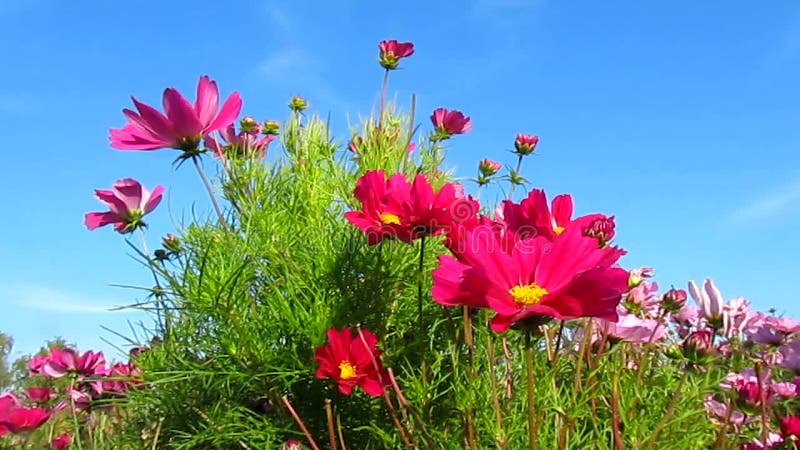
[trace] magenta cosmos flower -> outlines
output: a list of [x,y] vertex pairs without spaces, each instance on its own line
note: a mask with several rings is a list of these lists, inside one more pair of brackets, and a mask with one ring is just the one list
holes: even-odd
[[207,76],[202,76],[198,84],[196,101],[193,105],[174,88],[167,88],[163,95],[164,114],[149,105],[139,102],[135,97],[131,97],[138,112],[128,109],[122,111],[129,121],[123,128],[110,130],[111,147],[123,150],[154,150],[164,148],[175,148],[191,154],[197,154],[198,145],[205,135],[225,128],[236,120],[241,110],[242,101],[237,91],[230,95],[219,110],[219,91],[216,83]]
[[517,134],[515,141],[515,147],[517,155],[525,156],[533,153],[539,141],[539,137],[534,135],[519,133],[521,134]]
[[15,433],[30,431],[37,429],[49,419],[51,414],[47,410],[38,407],[30,408],[23,406],[21,403],[13,394],[8,393],[0,396],[0,437],[8,433],[8,432]]
[[450,138],[453,135],[466,133],[472,129],[472,124],[470,118],[459,111],[455,110],[448,110],[444,108],[437,108],[430,117],[436,131],[431,136],[431,140],[438,141]]
[[379,62],[382,67],[388,70],[392,70],[396,69],[399,63],[400,59],[410,56],[414,53],[414,44],[411,42],[399,42],[396,40],[384,40],[379,43]]
[[616,322],[618,318],[617,308],[622,296],[628,289],[628,273],[623,269],[611,266],[626,252],[612,247],[598,248],[596,240],[582,234],[580,229],[572,227],[551,242],[541,236],[517,242],[509,252],[502,251],[503,243],[493,243],[483,238],[473,239],[467,231],[466,240],[474,244],[466,247],[460,261],[448,255],[439,256],[439,267],[433,271],[432,295],[434,300],[446,306],[465,305],[473,307],[488,307],[497,313],[491,321],[492,329],[500,333],[520,321],[540,323],[554,318],[566,320],[581,317],[594,317]]
[[89,376],[101,374],[105,367],[104,353],[89,351],[81,355],[75,350],[71,348],[53,348],[48,357],[48,361],[42,368],[42,374],[51,378],[60,378],[70,373],[74,373],[83,376]]
[[156,208],[162,198],[164,190],[163,186],[156,186],[151,193],[134,179],[128,178],[116,181],[111,190],[95,190],[95,196],[109,207],[110,211],[104,212],[90,212],[85,215],[85,226],[91,230],[113,223],[116,231],[120,233],[128,233],[146,225],[142,218]]
[[346,219],[367,234],[369,244],[374,245],[386,238],[396,239],[409,243],[413,240],[421,237],[449,233],[458,223],[476,215],[480,205],[470,197],[464,195],[463,190],[453,183],[446,183],[436,192],[422,173],[417,175],[410,183],[402,173],[395,174],[387,179],[384,171],[367,171],[357,182],[354,194],[361,203],[361,210],[344,213]]

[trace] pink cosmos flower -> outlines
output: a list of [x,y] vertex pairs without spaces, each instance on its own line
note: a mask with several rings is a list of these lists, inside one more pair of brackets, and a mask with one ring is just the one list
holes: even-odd
[[[508,200],[502,202],[502,217],[511,232],[515,233],[519,239],[523,239],[536,236],[541,236],[551,240],[562,233],[569,226],[573,223],[572,217],[574,205],[572,197],[567,194],[557,195],[548,208],[546,193],[540,189],[532,189],[527,197],[518,204]],[[584,228],[594,219],[605,216],[598,214],[580,217],[574,221]]]
[[533,153],[539,141],[539,137],[534,135],[525,134],[517,134],[515,141],[515,145],[516,153],[523,156]]
[[51,414],[45,409],[36,407],[32,408],[24,407],[18,399],[12,394],[8,393],[0,396],[0,437],[8,432],[15,433],[30,431],[37,429],[49,419]]
[[471,130],[472,126],[470,118],[459,111],[455,110],[448,110],[444,108],[437,108],[430,117],[436,131],[431,135],[431,140],[437,141],[447,139],[456,134],[463,134]]
[[650,267],[643,267],[630,270],[629,287],[633,288],[637,286],[643,282],[647,278],[652,278],[654,270]]
[[464,249],[464,254],[460,261],[448,255],[439,256],[439,266],[433,273],[432,295],[435,301],[446,306],[462,305],[491,308],[497,313],[491,323],[493,330],[501,332],[516,322],[532,320],[569,319],[580,317],[594,317],[614,321],[618,318],[616,309],[623,293],[628,290],[628,272],[612,266],[625,252],[615,248],[598,248],[594,239],[584,236],[579,228],[571,228],[551,242],[541,236],[519,242],[508,252],[497,250],[503,246],[481,238],[473,239],[471,231],[467,232],[466,241],[475,244]]
[[56,437],[55,437],[51,443],[52,450],[62,450],[67,449],[70,445],[72,440],[70,435],[67,433],[63,433]]
[[32,357],[29,362],[29,375],[35,375],[40,374],[43,367],[48,361],[48,357],[43,355],[38,355]]
[[388,70],[393,70],[397,68],[400,59],[410,56],[414,53],[414,44],[411,42],[399,42],[396,40],[384,40],[379,43],[379,61],[382,67]]
[[724,299],[721,293],[714,283],[712,279],[706,278],[703,284],[703,290],[699,289],[693,280],[689,281],[688,288],[690,294],[697,304],[705,319],[711,323],[722,325],[720,322],[722,318]]
[[144,216],[156,208],[162,199],[164,188],[158,184],[151,193],[137,181],[131,178],[127,178],[116,181],[111,190],[95,190],[95,196],[111,210],[107,212],[90,212],[85,215],[85,226],[91,230],[113,223],[116,231],[123,234],[131,232],[141,227],[145,227],[146,223],[142,220]]
[[627,295],[623,300],[623,303],[630,312],[645,317],[654,317],[658,315],[660,304],[657,295],[659,287],[656,282],[645,281],[629,291]]
[[219,110],[219,93],[216,82],[211,80],[208,76],[202,76],[199,80],[195,105],[190,104],[175,88],[167,88],[163,95],[163,104],[166,115],[132,97],[138,113],[128,109],[123,109],[123,114],[128,118],[128,122],[123,128],[110,130],[111,147],[123,150],[154,150],[164,148],[174,148],[196,155],[198,146],[203,137],[215,131],[223,129],[234,122],[241,111],[242,101],[237,91],[230,95]]
[[707,412],[710,415],[713,422],[720,425],[727,419],[732,426],[736,429],[743,424],[755,420],[753,417],[749,419],[743,412],[734,409],[731,413],[727,404],[716,400],[713,395],[709,394],[704,401],[704,405]]
[[742,297],[732,299],[726,304],[723,305],[723,329],[725,337],[729,338],[739,337],[746,333],[752,333],[760,327],[765,316],[761,313],[755,311],[750,308],[750,302]]
[[764,318],[759,327],[749,333],[749,338],[754,342],[769,345],[780,345],[792,334],[800,331],[800,324],[794,319],[790,317],[782,317],[768,316]]
[[132,363],[116,363],[111,367],[106,375],[106,379],[101,380],[101,388],[103,392],[116,393],[116,394],[123,393],[132,387],[136,386],[141,384],[141,369]]
[[465,197],[463,191],[452,183],[447,183],[436,192],[422,173],[417,175],[410,183],[402,173],[395,174],[387,179],[384,171],[367,171],[357,182],[354,194],[361,203],[361,210],[345,212],[345,218],[367,234],[369,245],[375,245],[387,237],[410,243],[412,240],[426,236],[445,234],[458,223],[476,215],[479,208],[478,204],[470,197]]
[[784,416],[786,417],[781,417],[779,421],[780,423],[781,434],[783,439],[791,442],[795,442],[800,440],[800,416]]
[[618,309],[619,318],[615,323],[600,319],[595,319],[595,326],[594,328],[598,338],[602,332],[605,332],[610,340],[615,341],[621,341],[633,343],[645,343],[661,341],[666,335],[666,328],[656,320],[652,319],[643,319],[627,312],[621,305]]
[[51,378],[59,378],[64,376],[69,373],[75,373],[82,376],[89,376],[96,375],[104,369],[105,362],[103,352],[98,352],[88,351],[81,356],[73,348],[53,348],[48,358],[48,361],[42,369],[42,373]]
[[794,340],[780,347],[779,351],[783,357],[781,363],[782,366],[792,371],[796,374],[800,374],[800,341]]
[[26,391],[26,395],[29,400],[34,403],[44,403],[50,400],[55,394],[51,388],[47,387],[29,387]]

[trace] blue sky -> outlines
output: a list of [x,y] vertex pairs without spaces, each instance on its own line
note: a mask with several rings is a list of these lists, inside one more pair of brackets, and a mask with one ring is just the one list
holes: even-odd
[[486,156],[510,163],[515,132],[540,134],[539,154],[525,162],[524,175],[551,194],[572,192],[580,213],[599,211],[617,215],[618,242],[630,251],[624,261],[628,267],[654,265],[661,286],[685,286],[686,280],[714,276],[726,297],[745,296],[758,306],[800,315],[795,289],[800,219],[800,90],[800,6],[788,1],[756,6],[751,2],[653,2],[520,0],[410,1],[391,6],[380,2],[242,1],[235,5],[206,1],[69,2],[29,0],[0,3],[0,46],[6,65],[0,73],[0,114],[5,143],[5,168],[0,184],[6,198],[0,229],[0,330],[15,336],[18,351],[32,352],[47,338],[59,335],[85,348],[110,349],[99,338],[116,339],[99,325],[126,332],[126,321],[143,318],[135,313],[106,313],[106,307],[134,302],[141,294],[109,284],[148,285],[148,273],[133,260],[122,238],[109,228],[89,233],[81,223],[84,212],[102,209],[91,193],[123,177],[135,177],[150,187],[161,183],[168,189],[164,204],[149,220],[151,246],[194,208],[208,211],[202,186],[188,166],[174,173],[171,164],[175,152],[120,152],[107,147],[107,129],[125,123],[119,110],[130,105],[129,94],[158,105],[163,87],[174,86],[193,97],[198,76],[206,73],[219,82],[224,95],[238,89],[245,100],[245,112],[260,118],[284,119],[291,94],[306,95],[315,110],[331,115],[339,134],[375,105],[382,75],[376,61],[376,43],[382,39],[413,40],[417,50],[392,77],[390,89],[404,103],[414,91],[423,114],[439,106],[460,109],[473,118],[473,132],[450,141],[449,159],[461,176],[472,176],[476,161]]

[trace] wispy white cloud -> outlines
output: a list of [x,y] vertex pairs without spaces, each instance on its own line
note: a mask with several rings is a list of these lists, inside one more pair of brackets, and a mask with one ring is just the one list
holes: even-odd
[[766,194],[745,205],[734,211],[731,215],[731,220],[736,223],[748,223],[767,219],[778,215],[800,204],[800,179],[796,179],[780,188]]
[[115,303],[105,300],[101,300],[85,294],[46,287],[25,285],[10,286],[4,287],[0,291],[0,301],[4,304],[12,304],[18,307],[45,312],[56,313],[91,314],[109,314],[117,311],[111,310],[124,304],[124,302]]
[[264,6],[269,24],[275,30],[285,34],[291,32],[292,23],[287,13],[283,7],[276,2],[266,2]]

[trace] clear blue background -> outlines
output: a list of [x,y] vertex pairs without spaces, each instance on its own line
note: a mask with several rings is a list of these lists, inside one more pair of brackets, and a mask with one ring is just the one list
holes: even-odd
[[474,131],[449,142],[449,157],[461,176],[472,176],[477,160],[488,157],[510,163],[515,132],[540,134],[539,154],[525,162],[524,175],[551,194],[572,192],[580,213],[599,211],[617,215],[618,243],[629,249],[626,266],[654,265],[661,286],[685,286],[686,280],[713,276],[726,297],[745,296],[758,306],[797,315],[796,280],[800,210],[800,126],[800,7],[792,2],[672,2],[515,0],[372,2],[183,1],[79,2],[29,0],[0,3],[0,50],[4,63],[0,75],[0,121],[3,134],[4,170],[0,182],[4,200],[0,232],[0,329],[17,339],[17,353],[34,351],[47,338],[59,335],[83,348],[111,349],[101,338],[120,341],[100,328],[101,323],[128,335],[126,321],[143,319],[139,314],[105,312],[106,307],[140,300],[141,292],[112,287],[111,283],[149,286],[148,273],[129,257],[130,250],[111,228],[90,232],[83,227],[83,213],[103,208],[91,195],[94,188],[107,188],[117,178],[133,176],[149,187],[162,183],[167,189],[166,201],[149,219],[151,247],[179,221],[209,207],[202,186],[189,166],[173,172],[174,151],[122,152],[108,148],[107,130],[125,123],[119,110],[130,105],[129,94],[158,106],[163,87],[176,86],[192,100],[198,76],[206,73],[219,82],[224,95],[238,89],[245,100],[245,113],[261,118],[284,119],[291,94],[302,94],[323,114],[330,112],[343,143],[348,125],[367,115],[376,104],[382,73],[376,61],[379,39],[413,40],[417,50],[392,76],[390,90],[406,105],[412,91],[418,94],[423,130],[428,130],[427,113],[439,105],[462,110],[473,118]]

